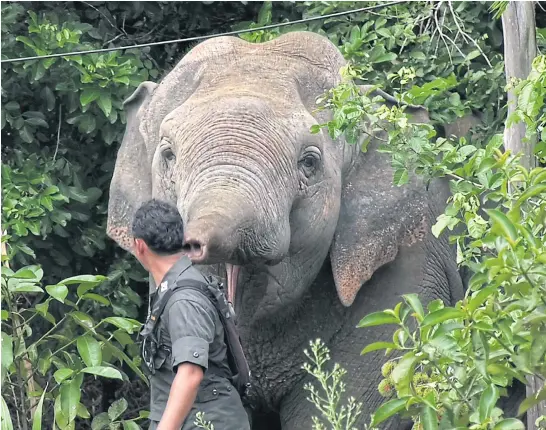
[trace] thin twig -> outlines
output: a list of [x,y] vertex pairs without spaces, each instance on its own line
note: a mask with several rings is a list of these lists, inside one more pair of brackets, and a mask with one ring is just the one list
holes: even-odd
[[59,105],[59,118],[58,125],[57,138],[56,147],[53,158],[53,162],[54,160],[55,162],[58,151],[60,143],[60,135],[62,119],[62,105]]
[[486,61],[489,67],[493,67],[487,56],[485,54],[479,45],[476,40],[475,40],[468,34],[463,30],[459,23],[460,18],[458,16],[455,12],[452,5],[452,1],[448,0],[447,2],[450,10],[452,14],[455,24],[456,25],[458,30],[461,34],[463,38],[464,39],[469,41],[472,42]]
[[121,34],[116,35],[115,37],[104,43],[103,44],[102,46],[104,47],[110,45],[108,44],[112,43],[120,38],[125,36],[126,35],[119,33]]
[[443,33],[442,29],[445,18],[445,13],[442,17],[442,22],[440,23],[438,19],[437,13],[439,12],[441,4],[444,2],[440,1],[436,10],[434,14],[434,18],[436,23],[436,28],[439,34],[439,39],[436,47],[435,56],[437,55],[439,40],[441,39],[445,46],[451,63],[453,63],[452,55],[448,45],[445,39],[446,39],[446,35]]
[[93,5],[87,2],[83,1],[81,2],[92,8],[105,18],[112,27],[121,32],[121,30],[115,25],[112,22],[106,15]]
[[19,407],[17,401],[17,397],[15,391],[15,386],[17,386],[17,385],[12,383],[10,376],[8,374],[7,379],[8,381],[9,379],[9,384],[11,388],[13,399],[12,397],[15,406],[17,423],[19,424],[19,428],[22,428],[21,419],[19,413]]

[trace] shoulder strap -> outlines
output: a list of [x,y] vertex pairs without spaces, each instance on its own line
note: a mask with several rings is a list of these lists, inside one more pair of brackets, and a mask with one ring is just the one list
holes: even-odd
[[250,369],[243,350],[240,338],[235,321],[235,314],[231,306],[227,300],[223,291],[223,285],[213,278],[209,278],[206,282],[186,279],[181,282],[173,290],[188,288],[197,290],[207,296],[217,311],[224,330],[225,340],[227,352],[228,365],[232,373],[232,381],[244,401],[250,387]]

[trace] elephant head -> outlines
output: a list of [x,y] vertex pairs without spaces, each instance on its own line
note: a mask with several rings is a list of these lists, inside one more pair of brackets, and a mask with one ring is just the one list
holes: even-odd
[[[333,140],[325,132],[310,134],[310,126],[328,121],[330,113],[316,111],[316,98],[340,83],[340,70],[346,63],[335,46],[324,37],[309,32],[292,32],[264,44],[251,44],[237,38],[221,37],[203,42],[190,51],[158,85],[144,82],[126,102],[127,128],[118,156],[110,192],[108,234],[128,251],[132,249],[130,221],[139,204],[152,197],[171,201],[177,205],[184,221],[186,250],[194,262],[200,264],[226,263],[230,297],[238,307],[242,304],[254,308],[254,316],[279,312],[298,302],[329,255],[339,298],[345,306],[351,305],[361,287],[378,268],[394,259],[401,244],[418,239],[425,226],[428,213],[424,187],[414,178],[408,187],[393,186],[390,158],[374,150],[372,144],[368,153],[361,153],[358,145],[348,145],[343,139]],[[427,120],[426,111],[411,107],[421,120]],[[235,292],[240,267],[245,283]]]

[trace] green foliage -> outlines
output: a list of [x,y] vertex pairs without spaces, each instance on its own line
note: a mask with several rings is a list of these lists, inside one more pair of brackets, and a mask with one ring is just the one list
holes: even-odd
[[[9,256],[15,266],[33,264],[35,258],[51,269],[48,281],[55,282],[67,275],[97,270],[89,259],[107,250],[104,230],[107,190],[116,148],[108,146],[119,141],[123,132],[124,114],[121,101],[142,81],[158,71],[144,63],[141,52],[109,53],[28,61],[2,66],[2,130],[3,148],[2,185],[4,196],[2,226],[8,246]],[[41,55],[58,52],[96,48],[95,28],[82,21],[72,9],[55,9],[44,5],[42,11],[27,10],[17,3],[2,4],[2,58]]]
[[[38,266],[27,266],[15,271],[2,266],[2,384],[12,389],[3,391],[2,402],[7,395],[17,408],[17,416],[3,416],[4,420],[16,420],[19,428],[27,428],[32,423],[33,430],[42,428],[42,418],[44,406],[53,408],[55,424],[60,429],[74,429],[77,419],[88,419],[91,415],[81,401],[81,388],[85,378],[99,377],[123,380],[129,379],[122,367],[126,367],[145,381],[146,379],[140,369],[138,349],[129,335],[134,334],[142,325],[136,320],[118,317],[111,317],[96,321],[89,313],[89,303],[95,300],[105,306],[111,305],[108,299],[93,292],[105,278],[101,276],[82,275],[65,279],[56,284],[43,286],[43,270]],[[125,410],[127,405],[125,400],[121,400],[111,406],[109,415],[113,423]],[[34,334],[37,319],[47,323],[47,329],[44,333]],[[54,312],[55,303],[60,303],[63,311]],[[137,428],[132,420],[127,428]],[[103,428],[95,424],[93,428]],[[99,414],[94,420],[101,419]]]
[[[402,70],[411,68],[413,72],[415,89],[439,82],[444,84],[435,91],[426,91],[418,102],[429,110],[433,124],[450,122],[466,113],[477,110],[482,114],[489,127],[481,131],[485,134],[493,134],[502,125],[500,119],[504,111],[504,66],[501,53],[502,35],[500,23],[490,18],[487,2],[454,3],[444,2],[409,2],[374,10],[320,20],[300,25],[249,33],[241,37],[249,41],[258,42],[269,40],[285,32],[303,29],[319,33],[329,38],[341,51],[358,75],[357,83],[380,84],[385,91],[395,92],[398,82],[390,77]],[[296,4],[303,17],[313,17],[370,6],[378,6],[373,2],[304,2]],[[269,8],[264,4],[261,17],[267,17]],[[271,23],[267,19],[251,25],[266,24]]]
[[[375,411],[371,425],[377,425],[394,414],[400,413],[414,419],[415,428],[434,429],[473,428],[480,429],[525,428],[517,418],[506,418],[496,404],[516,379],[524,383],[527,375],[545,376],[546,314],[545,290],[546,280],[546,171],[542,167],[527,169],[519,164],[520,155],[500,150],[503,135],[494,135],[482,149],[470,144],[463,137],[457,142],[437,136],[431,125],[410,122],[406,106],[377,105],[381,97],[371,100],[354,84],[359,72],[349,66],[343,72],[344,81],[322,98],[322,107],[333,110],[332,120],[315,128],[314,133],[325,127],[334,139],[344,133],[349,142],[355,142],[364,134],[364,143],[372,136],[384,136],[378,149],[392,155],[395,185],[404,185],[413,173],[429,179],[440,177],[450,177],[452,194],[444,213],[439,216],[432,230],[437,237],[446,229],[459,232],[449,237],[457,246],[458,263],[469,268],[473,275],[464,299],[451,308],[436,299],[425,307],[416,295],[407,295],[395,308],[373,313],[363,318],[358,327],[370,327],[386,324],[397,325],[392,342],[381,342],[367,346],[362,354],[383,349],[389,354],[396,350],[398,354],[378,389],[383,396],[390,397],[393,387],[397,394]],[[528,138],[540,136],[535,154],[543,161],[545,108],[544,103],[546,69],[543,55],[536,58],[529,79],[517,84],[518,107],[510,122],[526,121]],[[449,86],[442,77],[432,83],[397,94],[398,100],[413,102]],[[390,76],[402,84],[411,84],[416,75],[411,68]],[[543,390],[520,405],[520,414],[544,397]]]

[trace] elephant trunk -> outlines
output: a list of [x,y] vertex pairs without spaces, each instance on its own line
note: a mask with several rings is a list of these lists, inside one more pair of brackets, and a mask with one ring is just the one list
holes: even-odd
[[220,190],[209,189],[194,193],[197,197],[192,201],[188,202],[186,207],[181,207],[180,211],[185,219],[185,250],[194,263],[205,264],[230,263],[234,265],[242,265],[250,263],[277,264],[288,251],[290,239],[289,229],[286,222],[278,223],[276,219],[271,219],[261,207],[261,201],[250,202],[241,195],[224,188]]

